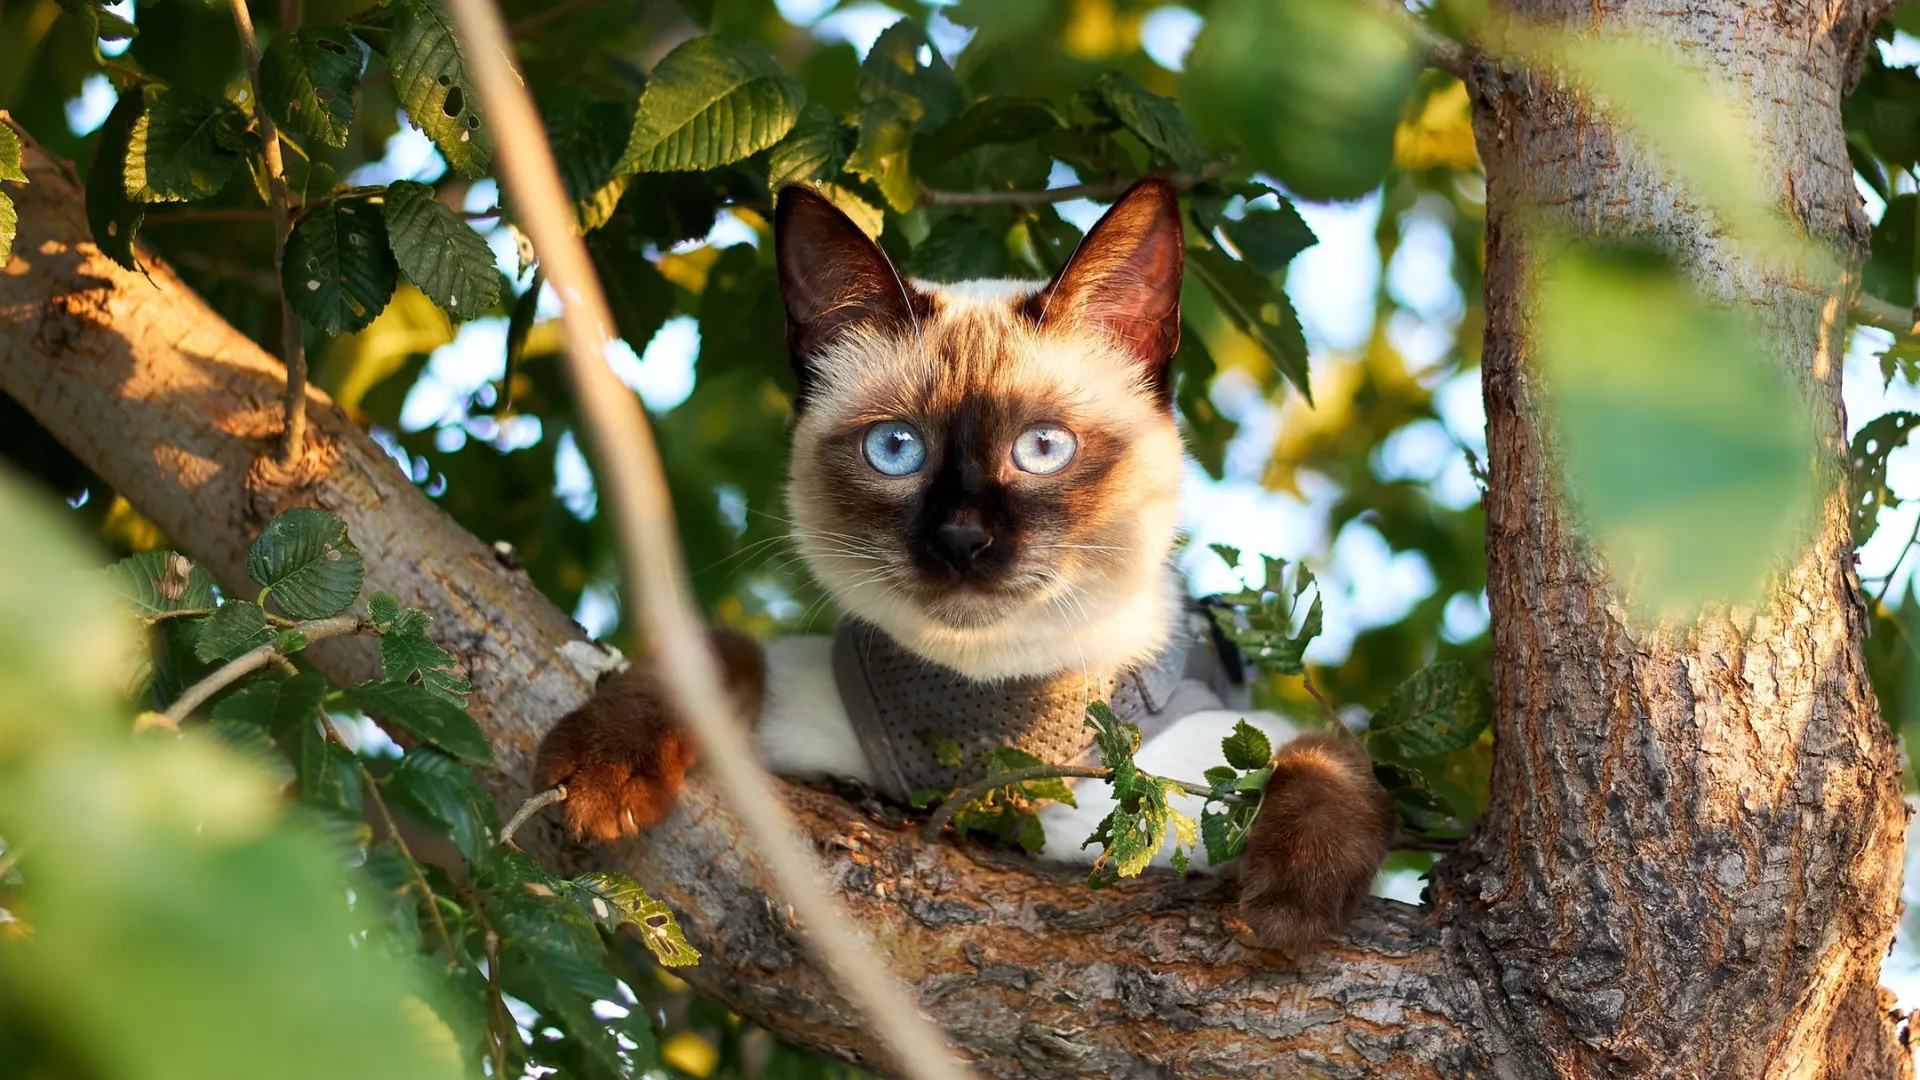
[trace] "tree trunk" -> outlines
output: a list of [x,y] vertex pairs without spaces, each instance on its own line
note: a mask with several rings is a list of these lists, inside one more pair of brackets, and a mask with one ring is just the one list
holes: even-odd
[[[1903,1030],[1873,980],[1895,922],[1902,821],[1894,752],[1865,680],[1844,505],[1836,494],[1823,532],[1767,612],[1655,633],[1627,627],[1599,565],[1579,552],[1556,496],[1524,331],[1525,239],[1517,230],[1519,199],[1555,204],[1567,222],[1699,238],[1698,262],[1775,306],[1784,360],[1814,386],[1839,440],[1836,306],[1742,272],[1674,199],[1656,170],[1555,89],[1481,61],[1470,78],[1489,183],[1487,388],[1492,475],[1488,505],[1496,694],[1494,802],[1462,853],[1440,865],[1430,909],[1377,900],[1323,955],[1299,965],[1245,946],[1231,917],[1231,883],[1152,876],[1105,891],[964,845],[919,843],[913,832],[822,792],[789,786],[786,798],[858,923],[981,1073],[1000,1076],[1528,1077],[1605,1075],[1911,1077]],[[243,550],[263,520],[286,505],[318,505],[341,515],[367,556],[368,583],[431,610],[437,637],[473,667],[476,717],[496,744],[500,805],[518,805],[538,734],[585,695],[590,682],[561,656],[580,630],[431,503],[318,391],[310,392],[312,450],[291,474],[272,465],[281,368],[214,315],[156,260],[148,278],[116,268],[88,243],[77,190],[32,146],[15,260],[0,276],[0,386],[226,584],[243,580]],[[556,869],[616,865],[671,902],[704,956],[691,981],[784,1036],[853,1061],[874,1060],[872,1040],[802,951],[715,790],[696,776],[676,813],[645,840],[594,853],[558,844],[548,817],[522,835]],[[1837,104],[1866,27],[1861,12],[1741,14],[1728,0],[1671,13],[1663,30],[1753,69],[1748,86],[1780,160],[1793,164],[1794,209],[1814,234],[1860,246]],[[338,678],[367,669],[363,642],[314,654]],[[1628,13],[1581,9],[1605,27]]]
[[[1876,974],[1896,924],[1905,822],[1894,740],[1879,715],[1860,649],[1866,614],[1852,566],[1847,499],[1835,483],[1818,536],[1758,610],[1712,611],[1689,626],[1632,627],[1604,568],[1574,533],[1554,478],[1554,441],[1528,332],[1528,278],[1536,266],[1528,214],[1576,236],[1653,239],[1676,254],[1710,298],[1761,312],[1784,370],[1808,390],[1829,457],[1821,473],[1838,479],[1847,442],[1839,395],[1847,304],[1766,274],[1721,233],[1707,210],[1575,94],[1532,76],[1481,64],[1473,81],[1477,137],[1488,180],[1485,387],[1490,482],[1486,501],[1497,745],[1489,810],[1467,847],[1439,868],[1435,889],[1448,955],[1475,983],[1489,1025],[1477,1041],[1506,1048],[1516,1076],[1867,1077],[1911,1075]],[[1599,35],[1634,27],[1711,70],[1727,74],[1754,119],[1774,198],[1812,237],[1859,258],[1867,238],[1838,114],[1875,16],[1860,2],[1752,6],[1740,0],[1626,0],[1601,7],[1582,0],[1522,0],[1511,15]]]

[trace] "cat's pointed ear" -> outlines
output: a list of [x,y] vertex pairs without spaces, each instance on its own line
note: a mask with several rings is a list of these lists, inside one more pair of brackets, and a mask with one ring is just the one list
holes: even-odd
[[780,286],[788,317],[787,334],[790,355],[804,392],[812,365],[822,349],[847,332],[862,327],[883,331],[911,330],[928,309],[927,299],[899,276],[882,250],[849,218],[820,193],[797,183],[779,191],[774,216],[774,233]]
[[1106,333],[1151,373],[1157,384],[1164,385],[1169,361],[1178,347],[1180,335],[1179,299],[1183,264],[1183,235],[1177,195],[1171,183],[1156,177],[1139,181],[1115,202],[1089,232],[1054,280],[1027,301],[1027,311],[1044,328],[1095,328]]

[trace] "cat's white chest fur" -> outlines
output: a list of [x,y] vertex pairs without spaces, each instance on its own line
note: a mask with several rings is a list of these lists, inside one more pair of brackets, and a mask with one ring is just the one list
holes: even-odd
[[[765,700],[755,730],[762,761],[773,773],[795,779],[847,778],[872,784],[875,779],[839,697],[832,671],[832,638],[825,635],[774,639],[765,643],[767,678]],[[1141,748],[1135,759],[1144,771],[1164,777],[1200,782],[1206,768],[1223,763],[1221,742],[1241,718],[1264,731],[1277,747],[1300,733],[1288,720],[1269,712],[1210,710],[1186,715]],[[1038,813],[1046,838],[1044,858],[1091,864],[1099,849],[1080,846],[1113,807],[1106,783],[1088,779],[1073,786],[1078,806],[1048,804]],[[1184,796],[1172,801],[1178,809],[1196,818],[1202,809],[1200,799]],[[1166,866],[1171,849],[1163,849],[1154,862]],[[1193,858],[1193,867],[1205,868],[1203,853]]]

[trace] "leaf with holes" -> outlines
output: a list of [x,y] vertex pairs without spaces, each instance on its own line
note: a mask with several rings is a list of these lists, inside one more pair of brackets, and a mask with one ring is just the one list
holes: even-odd
[[[1316,580],[1304,565],[1264,556],[1266,578],[1261,587],[1223,596],[1221,604],[1208,610],[1222,634],[1264,674],[1304,675],[1304,652],[1323,629],[1323,603],[1317,591],[1303,618],[1298,616],[1300,600]],[[1215,550],[1237,569],[1239,551],[1216,544]],[[1293,566],[1291,585],[1287,582],[1289,564]]]
[[457,322],[485,312],[497,303],[500,279],[492,252],[483,239],[450,209],[436,199],[432,188],[422,183],[402,180],[390,184],[383,199],[387,236],[395,261],[408,278]]
[[630,877],[616,872],[594,871],[562,883],[563,890],[602,925],[612,929],[626,922],[634,925],[643,941],[661,963],[670,967],[687,966],[697,962],[700,953],[687,941],[669,906],[649,894]]
[[753,42],[702,35],[680,44],[658,62],[642,93],[627,146],[616,171],[621,173],[687,171],[713,168],[738,161],[779,142],[793,126],[804,101],[804,89],[784,73],[764,48]]
[[359,708],[389,721],[468,763],[486,765],[493,763],[491,746],[478,726],[462,708],[419,687],[406,683],[385,681],[365,683],[345,690],[346,698]]
[[1437,661],[1413,674],[1396,689],[1368,722],[1367,745],[1375,758],[1397,763],[1438,757],[1472,744],[1486,727],[1490,712],[1490,698],[1485,683],[1468,673],[1460,661]]
[[111,588],[143,616],[214,607],[213,579],[205,569],[175,552],[156,550],[139,553],[121,560],[108,571]]
[[363,579],[364,560],[339,517],[313,508],[294,508],[271,518],[249,550],[247,574],[288,616],[298,619],[327,618],[347,608],[357,596]]
[[1125,74],[1111,70],[1098,78],[1091,88],[1091,99],[1099,108],[1136,135],[1159,156],[1181,169],[1197,170],[1206,160],[1199,138],[1173,101],[1153,93]]
[[101,127],[92,165],[87,176],[85,191],[85,211],[92,240],[99,250],[117,264],[131,271],[139,268],[134,252],[134,240],[144,217],[144,204],[128,198],[124,181],[127,153],[133,125],[144,109],[144,93],[130,89],[121,95]]
[[273,635],[266,625],[265,613],[260,607],[247,601],[230,599],[204,621],[194,647],[195,657],[208,662],[231,659],[272,640]]
[[411,121],[432,140],[452,169],[462,175],[475,178],[485,172],[492,153],[488,132],[483,122],[476,87],[447,15],[434,0],[392,0],[348,21],[352,30],[372,47],[385,52],[394,93]]
[[498,833],[499,823],[492,799],[466,766],[436,749],[420,747],[409,750],[400,762],[380,782],[402,805],[442,827],[446,836],[472,865],[480,865]]
[[360,79],[362,64],[361,46],[344,28],[306,28],[276,38],[260,60],[261,94],[273,119],[287,130],[337,148],[345,147],[354,114],[354,95]]
[[142,202],[192,201],[211,197],[227,184],[240,157],[245,120],[237,108],[225,101],[213,101],[184,90],[170,89],[149,95],[146,108],[134,122],[130,133],[123,177],[127,198]]
[[1209,289],[1222,313],[1264,351],[1275,368],[1293,384],[1310,405],[1312,399],[1308,376],[1308,357],[1304,334],[1290,300],[1267,276],[1211,247],[1189,246],[1187,252],[1187,269]]
[[398,268],[388,243],[386,227],[380,208],[365,198],[330,200],[309,209],[295,223],[288,238],[281,281],[289,302],[301,319],[331,337],[364,329],[384,309],[398,283]]
[[1894,411],[1882,415],[1864,425],[1852,440],[1849,457],[1849,495],[1852,507],[1852,535],[1855,548],[1864,545],[1876,530],[1881,511],[1899,506],[1902,501],[1887,485],[1887,461],[1891,453],[1907,444],[1914,429],[1920,422],[1920,414],[1906,411]]

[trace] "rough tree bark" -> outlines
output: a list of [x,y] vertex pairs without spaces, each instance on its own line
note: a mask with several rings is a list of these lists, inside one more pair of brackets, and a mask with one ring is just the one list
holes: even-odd
[[[1377,900],[1325,955],[1298,966],[1240,943],[1223,883],[1152,878],[1093,894],[1069,876],[915,836],[823,792],[789,787],[788,804],[815,840],[822,867],[920,1002],[985,1074],[1005,1076],[1459,1076],[1912,1077],[1904,1029],[1873,980],[1896,919],[1902,817],[1895,757],[1860,663],[1861,608],[1839,496],[1829,502],[1825,529],[1767,609],[1649,633],[1627,626],[1601,566],[1580,551],[1550,480],[1551,446],[1526,341],[1524,199],[1590,232],[1657,231],[1673,240],[1722,296],[1770,304],[1783,361],[1810,385],[1838,447],[1838,302],[1760,278],[1717,244],[1710,223],[1674,195],[1656,167],[1554,87],[1481,60],[1469,76],[1489,183],[1487,387],[1491,468],[1488,517],[1497,706],[1494,801],[1464,851],[1440,865],[1429,909]],[[501,806],[518,804],[537,735],[587,692],[587,680],[560,656],[579,629],[429,501],[319,392],[310,394],[311,452],[291,473],[271,464],[282,370],[154,262],[149,278],[119,270],[88,244],[77,190],[43,155],[31,150],[15,260],[0,275],[0,392],[8,393],[225,583],[241,581],[244,546],[268,515],[295,504],[338,512],[368,555],[369,583],[430,609],[439,636],[473,667],[476,715],[497,746]],[[614,863],[671,901],[706,956],[692,981],[782,1035],[852,1060],[872,1060],[870,1039],[800,951],[714,790],[696,780],[677,814],[648,839],[598,854],[559,845],[547,821],[525,839],[556,868]],[[1837,111],[1869,14],[1857,2],[1747,9],[1734,0],[1696,0],[1683,10],[1530,0],[1528,11],[1606,28],[1631,19],[1743,75],[1781,172],[1780,192],[1809,231],[1857,252],[1861,242]],[[343,642],[319,659],[345,676],[366,668],[364,644]]]

